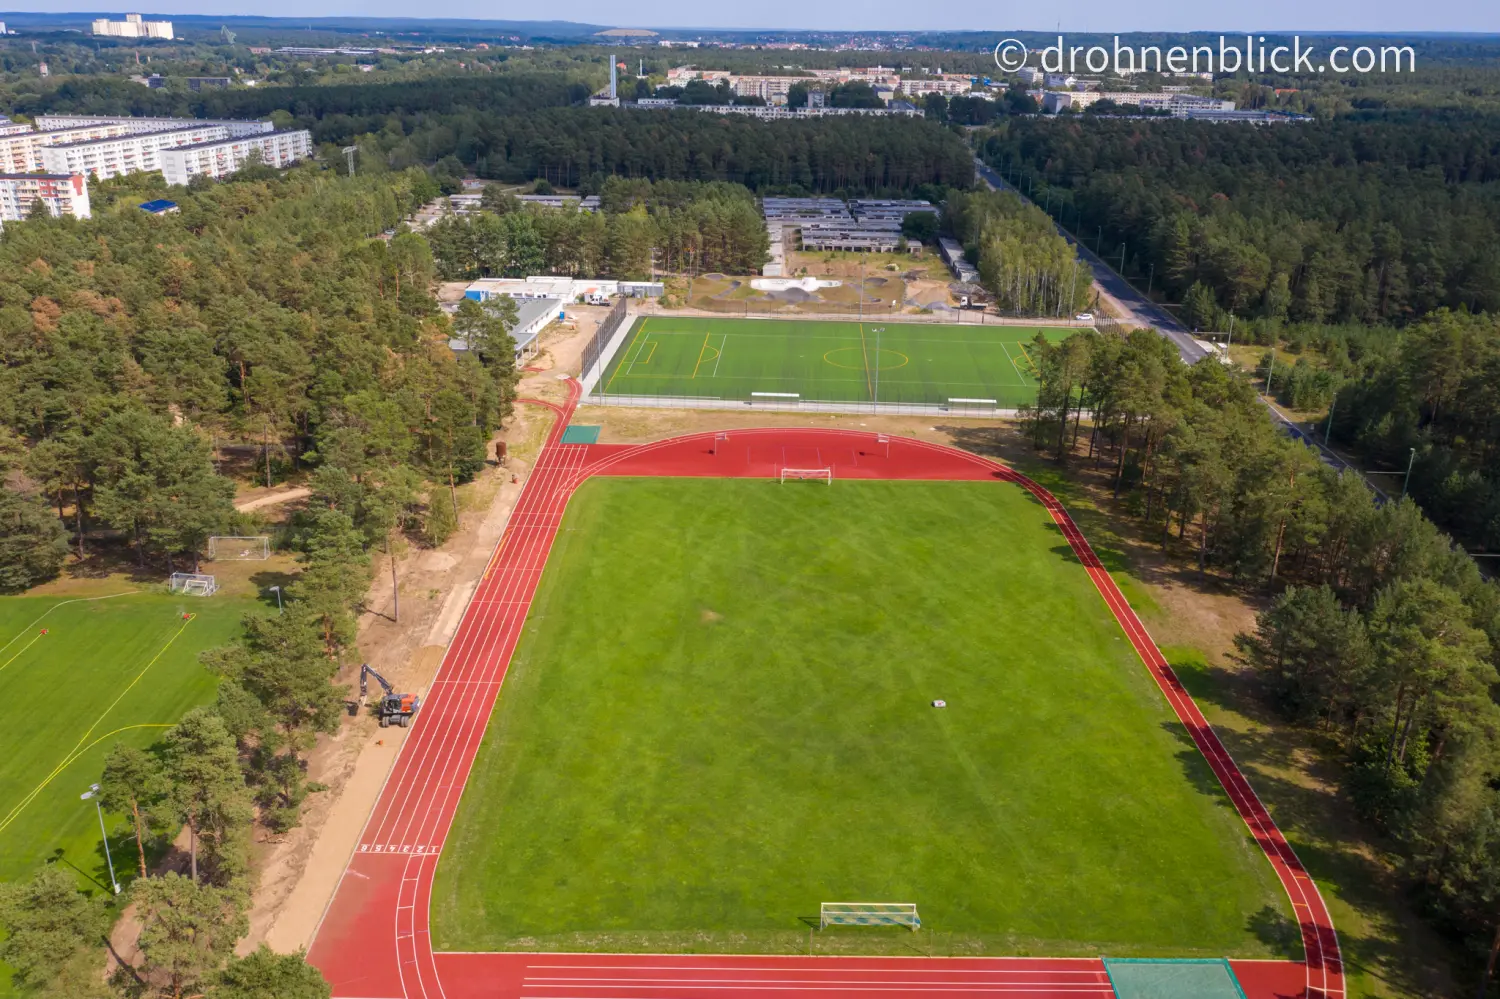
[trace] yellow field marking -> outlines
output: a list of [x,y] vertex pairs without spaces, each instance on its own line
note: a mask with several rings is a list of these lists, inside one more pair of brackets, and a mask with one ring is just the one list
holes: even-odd
[[[823,355],[823,360],[833,366],[847,370],[868,370],[868,365],[864,368],[852,365],[845,365],[833,360],[830,355],[844,351],[851,351],[857,349],[852,346],[832,349]],[[888,367],[879,364],[879,359],[877,356],[877,367],[882,371],[899,369],[910,363],[910,357],[902,352],[887,348],[881,348],[879,354],[890,353],[901,358],[901,362]]]
[[54,611],[63,606],[79,602],[94,602],[132,594],[139,592],[135,590],[127,590],[119,593],[87,598],[75,598],[58,602],[50,607],[20,631],[17,635],[0,647],[1,654]]
[[1021,380],[1021,385],[1025,386],[1026,379],[1024,374],[1014,360],[1013,356],[1009,352],[1006,342],[1002,341],[1001,346],[1009,361]]
[[708,339],[712,335],[711,332],[704,334],[704,341],[701,347],[695,367],[691,377],[695,379],[699,369],[704,361],[704,352],[708,350],[714,351],[713,357],[717,358],[720,354],[719,348],[709,346]]
[[1038,370],[1034,361],[1029,356],[1023,343],[1017,340],[1017,345],[1025,360],[1028,368],[1034,377],[1038,375]]
[[[91,725],[62,763],[58,764],[41,783],[12,808],[0,824],[0,832],[4,831],[20,814],[54,779],[83,753],[103,739],[115,733],[110,733],[84,745],[100,724],[114,709],[165,653],[195,618],[197,614],[189,614],[175,633],[140,671],[131,682],[99,716]],[[145,725],[118,728],[116,732]]]
[[80,757],[105,740],[126,731],[144,728],[172,728],[172,723],[138,723],[121,727],[102,735],[86,746],[78,749],[66,759],[39,785],[22,800],[0,826],[0,833],[63,771]]
[[634,364],[650,364],[654,357],[655,351],[660,341],[652,340],[647,340],[644,345],[649,348],[644,359],[638,356],[632,363],[632,376],[634,375],[633,368]]
[[635,348],[645,330],[647,320],[643,319],[636,333],[626,351],[626,354],[622,356],[621,363],[617,365],[609,380],[606,384],[603,392],[607,394],[614,380],[626,365],[624,357],[629,356],[631,350]]
[[9,659],[0,665],[0,672],[2,672],[17,659],[33,646],[42,637],[42,633],[38,633],[33,639],[24,646]]

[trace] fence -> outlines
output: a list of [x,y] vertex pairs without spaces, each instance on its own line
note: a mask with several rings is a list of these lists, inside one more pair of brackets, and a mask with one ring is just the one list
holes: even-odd
[[623,297],[617,299],[614,305],[596,330],[594,335],[582,352],[582,390],[585,396],[597,385],[608,363],[623,342],[629,329],[627,304],[629,300]]
[[838,402],[778,399],[727,399],[719,397],[657,396],[609,393],[588,395],[583,398],[581,405],[626,408],[723,410],[760,413],[823,413],[964,418],[1010,419],[1018,416],[1018,409],[962,403]]
[[685,308],[666,308],[654,299],[636,302],[635,314],[650,316],[665,315],[691,316],[697,314],[723,318],[849,321],[874,321],[884,323],[922,323],[946,325],[1031,325],[1050,328],[1064,327],[1087,328],[1094,323],[1076,321],[1070,316],[1005,315],[979,310],[939,308],[930,312],[911,313],[898,309],[861,308],[841,303],[789,303],[777,309],[751,308],[749,302],[704,302]]

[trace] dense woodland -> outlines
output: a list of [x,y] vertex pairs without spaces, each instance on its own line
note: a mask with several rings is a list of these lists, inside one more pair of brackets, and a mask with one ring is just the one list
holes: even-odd
[[[1500,927],[1500,711],[1492,692],[1500,681],[1500,586],[1483,580],[1475,564],[1408,499],[1380,504],[1358,476],[1336,474],[1310,447],[1283,434],[1269,418],[1250,379],[1211,362],[1185,368],[1169,340],[1141,329],[1124,338],[1090,332],[1053,345],[1038,337],[1032,351],[1041,373],[1039,399],[1026,424],[1037,446],[1065,461],[1090,463],[1106,472],[1115,492],[1165,550],[1194,561],[1200,571],[1225,575],[1254,593],[1274,595],[1254,634],[1240,637],[1242,653],[1264,678],[1268,695],[1290,720],[1328,732],[1342,755],[1344,788],[1364,817],[1393,838],[1408,877],[1433,920],[1483,953]],[[1419,342],[1448,343],[1452,317],[1439,316]]]
[[1224,329],[1228,313],[1295,321],[1399,321],[1442,307],[1494,312],[1500,305],[1500,116],[1452,113],[1441,115],[1397,114],[1370,121],[1352,118],[1314,126],[1227,128],[1205,122],[1091,119],[1011,120],[983,141],[986,161],[1025,182],[1029,194],[1090,245],[1114,261],[1124,248],[1127,274],[1141,277],[1170,302],[1183,302],[1191,325]]
[[29,115],[48,111],[274,118],[282,127],[306,127],[322,145],[359,145],[361,163],[398,170],[452,159],[457,172],[515,182],[538,179],[569,188],[609,176],[669,180],[732,181],[760,192],[768,189],[863,193],[904,193],[924,184],[968,187],[973,179],[971,156],[963,140],[935,123],[858,117],[775,122],[690,111],[641,111],[573,106],[593,89],[579,70],[502,68],[491,74],[447,76],[404,82],[176,93],[109,79],[76,79],[42,94],[17,96],[16,111]]
[[423,232],[443,276],[451,279],[548,273],[592,277],[604,275],[625,279],[649,277],[654,266],[669,272],[725,271],[738,274],[758,272],[768,255],[769,237],[755,197],[743,186],[729,183],[632,180],[609,178],[600,188],[600,212],[527,206],[492,186],[485,189],[482,214],[450,215]]
[[1075,250],[1057,231],[1046,215],[1011,192],[953,192],[944,201],[943,224],[965,248],[966,256],[976,261],[981,283],[1002,312],[1025,315],[1068,316],[1093,298],[1090,272],[1079,260]]
[[[79,895],[70,873],[49,866],[29,882],[0,886],[0,954],[23,992],[33,995],[322,999],[328,986],[298,959],[262,953],[234,960],[254,878],[248,855],[252,822],[278,832],[294,826],[307,793],[305,757],[319,733],[337,730],[347,690],[331,683],[341,665],[354,659],[355,614],[371,582],[371,554],[384,551],[394,594],[400,546],[441,543],[457,526],[456,487],[483,466],[489,437],[514,400],[514,305],[466,303],[450,322],[430,294],[435,264],[420,237],[372,238],[438,192],[424,171],[347,179],[309,165],[282,175],[253,166],[232,182],[180,194],[181,214],[158,218],[135,210],[144,176],[100,184],[92,221],[42,218],[4,226],[0,239],[0,586],[15,591],[57,574],[70,547],[80,559],[101,558],[124,543],[137,561],[161,570],[194,561],[208,535],[255,529],[232,510],[233,484],[216,470],[216,452],[231,446],[254,456],[250,474],[268,484],[295,466],[306,471],[315,496],[285,540],[304,563],[280,616],[249,615],[237,644],[205,654],[204,665],[221,677],[217,703],[186,714],[152,754],[116,746],[100,779],[106,808],[132,817],[141,860],[128,893],[142,924],[140,960],[108,985],[98,978],[100,933],[110,917],[103,902]],[[145,855],[185,826],[191,832],[187,874],[149,875]],[[452,333],[467,337],[472,350],[457,358],[446,345]]]

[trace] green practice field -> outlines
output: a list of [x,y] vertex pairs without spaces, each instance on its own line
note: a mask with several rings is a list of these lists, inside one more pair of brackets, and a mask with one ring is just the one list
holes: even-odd
[[440,862],[432,907],[437,950],[805,952],[821,901],[916,902],[924,923],[920,939],[903,929],[833,928],[816,935],[817,952],[1080,954],[1273,957],[1249,924],[1291,913],[1271,870],[1042,507],[1011,484],[841,481],[782,485],[762,480],[594,478],[572,500]]
[[855,403],[871,402],[945,405],[952,399],[993,400],[1002,409],[1035,402],[1035,367],[1026,347],[1039,331],[1054,341],[1068,336],[1069,329],[970,324],[938,325],[914,323],[650,316],[637,320],[624,347],[615,355],[598,389],[602,394],[688,397],[776,401],[778,396],[753,393],[796,394],[801,400]]
[[[100,777],[104,757],[116,741],[148,747],[190,707],[213,700],[217,680],[196,661],[200,650],[228,643],[237,633],[239,620],[252,602],[225,597],[181,598],[158,591],[88,600],[32,597],[0,598],[0,688],[5,694],[7,722],[0,730],[0,880],[22,879],[53,856],[104,888],[109,884],[95,807],[78,796]],[[133,875],[137,851],[123,821],[109,818],[117,875]],[[197,614],[191,622],[181,620],[184,610]]]

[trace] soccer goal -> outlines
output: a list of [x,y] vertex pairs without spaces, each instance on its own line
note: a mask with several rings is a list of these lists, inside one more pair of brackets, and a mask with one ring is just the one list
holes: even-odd
[[211,596],[217,591],[216,577],[212,575],[195,573],[172,573],[170,579],[170,588],[173,593],[196,596]]
[[921,924],[916,905],[912,903],[870,903],[848,902],[823,902],[820,908],[820,929],[833,925],[883,926],[889,925],[909,927],[914,932],[920,929]]
[[780,473],[780,482],[784,484],[790,480],[822,480],[831,485],[833,477],[833,471],[831,467],[823,468],[781,468]]
[[269,536],[210,536],[207,542],[207,559],[212,560],[267,560],[269,556]]

